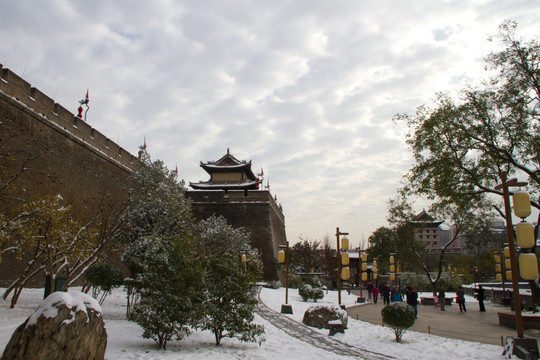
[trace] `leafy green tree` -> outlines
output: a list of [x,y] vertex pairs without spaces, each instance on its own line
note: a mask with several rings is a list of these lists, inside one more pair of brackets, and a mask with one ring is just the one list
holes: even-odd
[[462,90],[454,97],[447,94],[438,94],[433,106],[420,106],[414,115],[396,115],[395,120],[405,122],[409,128],[407,143],[412,151],[415,163],[406,176],[406,184],[402,190],[403,194],[427,198],[439,213],[446,213],[459,227],[458,231],[470,238],[476,233],[484,234],[489,225],[481,221],[492,217],[492,210],[504,217],[502,206],[502,190],[495,188],[501,181],[502,172],[507,171],[509,175],[528,180],[533,207],[540,209],[538,198],[540,190],[540,45],[537,40],[524,41],[516,35],[517,23],[508,21],[500,26],[499,38],[506,47],[501,51],[493,53],[485,58],[486,68],[492,75],[480,86],[469,86]]
[[307,239],[300,237],[299,239],[300,241],[294,244],[290,249],[290,265],[296,268],[302,272],[320,271],[321,263],[322,251],[320,247],[321,242],[319,241]]
[[205,264],[205,294],[202,308],[203,314],[199,327],[204,330],[209,330],[214,334],[216,345],[220,345],[222,338],[236,338],[245,342],[265,341],[261,336],[264,332],[264,326],[253,323],[254,311],[258,301],[249,295],[253,284],[253,276],[243,269],[243,265],[239,263],[238,257],[233,254],[226,253],[214,256]]
[[175,237],[171,238],[154,236],[146,239],[146,244],[144,254],[141,258],[141,264],[142,270],[138,278],[138,289],[140,296],[140,301],[135,305],[133,318],[143,329],[143,337],[153,339],[160,349],[166,349],[167,342],[174,338],[180,340],[191,333],[191,327],[197,325],[197,316],[202,298],[202,270],[200,262],[197,257],[196,243],[189,237]]
[[[226,223],[226,218],[213,216],[205,220],[200,221],[196,226],[199,254],[202,260],[204,271],[204,298],[200,309],[201,315],[201,320],[197,327],[212,331],[215,337],[216,345],[219,345],[223,337],[236,338],[242,341],[263,341],[262,335],[265,331],[262,326],[253,323],[254,311],[257,301],[250,296],[250,291],[254,284],[255,279],[262,273],[262,261],[256,249],[251,247],[248,233],[242,229],[234,228]],[[241,253],[246,255],[246,261],[243,265],[240,260]]]
[[[92,289],[92,296],[99,301],[100,305],[103,303],[108,294],[110,294],[113,288],[117,288],[123,284],[123,275],[121,269],[112,264],[106,263],[100,263],[92,265],[85,273],[86,280],[91,283]],[[83,288],[83,292],[89,291]]]

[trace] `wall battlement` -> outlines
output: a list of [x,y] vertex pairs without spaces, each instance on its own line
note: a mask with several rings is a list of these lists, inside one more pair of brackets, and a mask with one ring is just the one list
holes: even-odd
[[49,126],[56,126],[70,134],[78,140],[97,150],[128,169],[132,169],[134,164],[137,159],[129,152],[112,141],[100,132],[59,104],[36,88],[7,68],[0,64],[0,91],[14,99],[50,122]]

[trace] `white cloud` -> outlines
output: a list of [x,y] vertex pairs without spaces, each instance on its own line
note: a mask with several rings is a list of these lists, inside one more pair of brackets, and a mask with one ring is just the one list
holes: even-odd
[[198,162],[219,159],[228,149],[240,159],[252,160],[255,169],[264,168],[272,190],[283,204],[289,240],[295,242],[300,234],[319,239],[326,233],[332,234],[337,226],[349,232],[354,245],[386,222],[386,201],[392,197],[411,161],[404,143],[404,125],[391,122],[395,113],[413,113],[418,105],[429,103],[435,92],[457,89],[465,83],[484,78],[482,58],[501,45],[486,41],[507,17],[520,22],[520,32],[527,36],[538,35],[537,19],[540,14],[540,4],[533,0],[506,2],[500,0],[419,2],[411,1],[242,1],[48,1],[9,1],[0,12],[0,62],[75,113],[78,101],[89,87],[91,100],[88,120],[94,127],[135,154],[145,136],[152,156],[164,160],[171,169],[178,165],[181,177],[194,182],[208,178]]

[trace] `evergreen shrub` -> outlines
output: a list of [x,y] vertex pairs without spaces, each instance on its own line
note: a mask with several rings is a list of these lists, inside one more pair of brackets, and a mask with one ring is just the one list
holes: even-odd
[[415,324],[415,312],[413,307],[403,302],[397,302],[391,304],[384,307],[381,312],[384,324],[392,329],[395,334],[396,341],[400,343],[404,332]]

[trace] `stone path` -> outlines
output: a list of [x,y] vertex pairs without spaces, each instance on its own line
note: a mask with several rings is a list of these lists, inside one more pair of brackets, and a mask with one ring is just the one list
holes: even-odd
[[374,360],[387,359],[395,359],[393,357],[352,346],[339,341],[325,334],[320,333],[311,329],[303,324],[299,323],[280,313],[276,312],[269,308],[263,303],[258,295],[260,288],[256,288],[257,293],[252,295],[258,298],[259,302],[256,313],[276,327],[284,331],[288,335],[308,343],[319,348],[336,354],[354,357],[358,359]]

